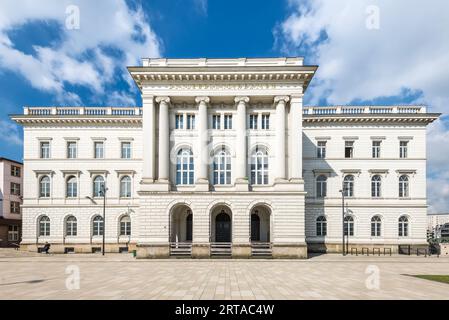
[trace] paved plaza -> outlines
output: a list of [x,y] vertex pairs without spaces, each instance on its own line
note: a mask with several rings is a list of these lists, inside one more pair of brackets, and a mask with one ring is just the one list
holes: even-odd
[[449,299],[449,285],[408,276],[412,274],[449,274],[449,258],[396,256],[391,257],[323,255],[304,260],[201,260],[179,259],[157,260],[136,260],[129,254],[108,254],[104,257],[96,254],[42,255],[20,252],[13,250],[0,250],[0,299]]

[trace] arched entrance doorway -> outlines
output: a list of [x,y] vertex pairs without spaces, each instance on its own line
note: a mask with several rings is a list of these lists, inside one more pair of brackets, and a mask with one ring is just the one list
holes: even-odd
[[267,206],[263,205],[258,205],[253,208],[251,212],[251,242],[270,242],[271,236],[271,210]]
[[211,215],[211,242],[218,242],[222,243],[225,242],[229,243],[232,242],[232,213],[229,207],[225,205],[218,205],[212,210]]
[[260,241],[260,219],[258,215],[254,213],[252,214],[251,215],[251,241]]
[[171,215],[170,228],[170,242],[174,243],[191,242],[193,237],[193,215],[191,209],[186,205],[179,205],[172,209]]

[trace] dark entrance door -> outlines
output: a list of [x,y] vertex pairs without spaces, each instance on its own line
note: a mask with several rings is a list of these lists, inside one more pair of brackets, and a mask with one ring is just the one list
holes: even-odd
[[192,241],[192,218],[193,218],[192,214],[189,214],[186,218],[186,241]]
[[251,217],[251,241],[260,241],[260,217],[256,214],[252,214]]
[[229,215],[227,214],[222,210],[216,217],[215,228],[215,234],[216,242],[231,242],[231,219]]

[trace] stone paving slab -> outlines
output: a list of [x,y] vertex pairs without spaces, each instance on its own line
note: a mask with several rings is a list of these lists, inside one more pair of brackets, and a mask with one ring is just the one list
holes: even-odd
[[[104,257],[96,254],[42,255],[0,251],[0,299],[212,299],[390,299],[449,299],[449,285],[408,276],[412,274],[449,274],[449,258],[405,256],[370,257],[360,256],[323,255],[304,260],[198,260],[178,259],[156,260],[137,260],[128,254],[108,254]],[[75,280],[79,271],[79,281]]]

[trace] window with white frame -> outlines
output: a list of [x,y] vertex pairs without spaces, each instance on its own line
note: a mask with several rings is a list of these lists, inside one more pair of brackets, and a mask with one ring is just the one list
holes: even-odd
[[68,216],[66,220],[66,236],[77,236],[77,219],[73,216]]
[[20,214],[20,202],[14,201],[10,201],[10,213],[15,214]]
[[69,176],[66,183],[66,197],[69,198],[74,198],[78,196],[77,179],[75,176]]
[[233,118],[232,114],[225,114],[224,117],[224,129],[227,130],[231,130],[233,128],[233,124],[232,120]]
[[377,197],[381,197],[381,176],[379,175],[373,175],[371,179],[371,196],[375,198]]
[[104,231],[104,224],[103,217],[102,217],[98,215],[96,216],[95,216],[92,222],[93,224],[93,236],[102,236]]
[[354,236],[354,218],[351,216],[345,216],[344,221],[344,235],[347,236]]
[[176,185],[190,185],[194,184],[194,163],[193,154],[191,150],[187,148],[182,148],[184,149],[179,150],[177,155],[176,172]]
[[316,179],[316,196],[319,198],[326,197],[327,195],[327,176],[323,175],[319,175]]
[[224,148],[216,152],[214,156],[213,169],[213,180],[215,185],[220,185],[231,184],[231,157],[228,151]]
[[400,143],[399,154],[400,158],[407,158],[408,156],[408,141],[400,141]]
[[326,158],[326,141],[318,141],[317,144],[317,158],[322,159]]
[[50,157],[50,142],[48,141],[44,141],[40,142],[40,158],[45,159],[51,158]]
[[354,141],[345,141],[345,158],[353,158],[354,150]]
[[380,158],[381,150],[381,141],[372,141],[372,158]]
[[120,197],[123,198],[130,198],[131,196],[131,177],[127,176],[123,176],[120,180]]
[[257,146],[256,149],[253,153],[251,157],[251,184],[256,185],[264,185],[268,184],[269,180],[269,161],[268,154],[264,148],[259,149]]
[[105,180],[103,176],[98,175],[98,176],[95,177],[93,181],[93,196],[96,197],[103,197],[103,193],[105,189]]
[[131,220],[129,216],[127,215],[125,216],[123,216],[120,220],[120,235],[123,236],[130,236],[131,234]]
[[316,236],[326,236],[327,234],[327,221],[325,216],[319,216],[316,220]]
[[408,218],[405,216],[401,216],[398,221],[398,236],[401,237],[406,237],[408,236],[409,224]]
[[42,216],[39,220],[38,225],[39,223],[39,236],[50,236],[50,218],[47,216]]
[[378,216],[373,216],[371,220],[371,236],[374,237],[380,237],[381,235],[381,218]]
[[21,185],[18,183],[11,182],[10,185],[10,191],[11,195],[13,195],[20,196],[21,194]]
[[406,175],[401,175],[399,178],[399,197],[403,198],[404,197],[409,197],[409,177]]
[[18,241],[19,239],[19,226],[17,225],[9,225],[8,228],[8,241],[13,242]]
[[254,130],[257,129],[258,129],[258,114],[251,114],[249,117],[249,128]]
[[122,142],[121,145],[121,158],[124,159],[130,159],[131,157],[131,142]]
[[343,190],[345,197],[353,197],[354,195],[354,176],[352,175],[347,175],[344,177],[343,186]]
[[183,125],[184,119],[184,115],[182,114],[176,114],[175,117],[175,129],[183,129],[184,127],[184,123]]
[[221,129],[221,115],[217,114],[216,115],[212,115],[212,128],[217,130]]
[[187,129],[190,130],[194,130],[195,128],[195,115],[193,114],[187,114]]
[[45,175],[46,176],[41,177],[39,181],[39,197],[42,198],[48,198],[50,197],[51,189],[51,185],[49,176]]
[[104,142],[102,141],[96,141],[98,142],[94,142],[94,157],[97,159],[103,159],[104,157]]
[[73,141],[68,141],[67,144],[67,158],[72,159],[77,158],[77,143]]
[[262,114],[262,116],[261,121],[262,119],[261,125],[261,129],[265,130],[269,130],[270,128],[270,114]]

